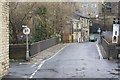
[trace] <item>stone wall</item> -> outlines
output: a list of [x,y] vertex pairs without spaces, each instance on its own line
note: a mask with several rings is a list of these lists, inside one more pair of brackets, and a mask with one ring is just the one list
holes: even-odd
[[[53,38],[45,40],[30,44],[29,45],[30,57],[32,57],[38,53],[53,46],[59,44],[59,38],[57,37],[58,38]],[[19,60],[25,60],[26,56],[26,45],[24,44],[10,44],[9,55],[10,59]]]
[[9,22],[9,6],[8,8],[9,4],[5,2],[0,2],[0,77],[6,75],[8,73],[9,63],[9,53],[8,55],[9,51],[9,26],[8,28]]
[[114,59],[118,59],[118,53],[116,49],[116,44],[110,43],[104,38],[101,38],[101,43],[106,53],[107,54],[103,54],[106,55],[106,58],[111,59],[111,58]]

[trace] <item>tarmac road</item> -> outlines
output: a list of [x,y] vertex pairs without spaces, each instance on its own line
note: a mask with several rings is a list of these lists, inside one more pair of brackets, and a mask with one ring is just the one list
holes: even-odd
[[100,55],[100,51],[98,47],[96,46],[97,42],[86,42],[84,43],[70,43],[66,44],[66,47],[64,47],[58,51],[55,55],[50,58],[43,60],[42,62],[39,60],[35,63],[22,64],[14,63],[10,63],[10,71],[8,76],[6,77],[11,78],[118,78],[118,70],[117,72],[118,66],[115,60],[110,60],[110,61],[106,59],[102,59]]
[[118,67],[115,61],[109,61],[104,59],[100,59],[98,50],[96,46],[96,42],[88,42],[84,43],[73,43],[71,44],[60,52],[54,57],[51,59],[44,62],[44,64],[42,64],[41,69],[40,67],[34,75],[33,78],[118,78],[118,73],[115,69],[119,68]]

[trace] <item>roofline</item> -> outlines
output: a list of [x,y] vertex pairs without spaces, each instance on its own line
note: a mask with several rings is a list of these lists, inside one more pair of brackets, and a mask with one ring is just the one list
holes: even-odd
[[81,15],[81,13],[75,12],[73,12],[83,18],[85,18],[89,19],[91,18]]

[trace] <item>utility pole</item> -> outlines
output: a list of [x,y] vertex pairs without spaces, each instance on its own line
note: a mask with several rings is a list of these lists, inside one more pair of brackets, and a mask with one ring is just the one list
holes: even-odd
[[120,15],[120,0],[118,3],[118,18]]
[[103,4],[103,14],[104,20],[103,25],[104,25],[104,29],[107,30],[107,28],[105,26],[106,26],[105,23],[105,12],[106,8],[105,10],[105,4]]
[[105,23],[105,8],[104,10],[104,27],[106,31],[107,29],[105,26],[106,26]]

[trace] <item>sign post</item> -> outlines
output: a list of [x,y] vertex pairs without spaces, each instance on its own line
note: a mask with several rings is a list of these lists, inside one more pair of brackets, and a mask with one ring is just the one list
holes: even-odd
[[101,28],[98,28],[97,32],[99,33],[99,39],[98,43],[101,43],[101,38],[100,34],[101,32]]
[[[113,18],[113,30],[112,43],[116,43],[116,45],[118,42],[119,31],[120,23],[120,18]],[[120,60],[120,56],[119,49],[120,49],[118,45],[117,44],[116,46],[116,47],[118,51],[118,57]]]
[[100,36],[101,29],[99,27],[97,32],[99,33]]
[[119,24],[116,23],[118,22],[117,19],[115,19],[115,24],[113,24],[113,34],[112,39],[112,43],[118,43],[119,30]]
[[29,61],[29,47],[28,40],[28,36],[30,33],[30,28],[26,27],[23,29],[23,32],[26,36],[26,60]]

